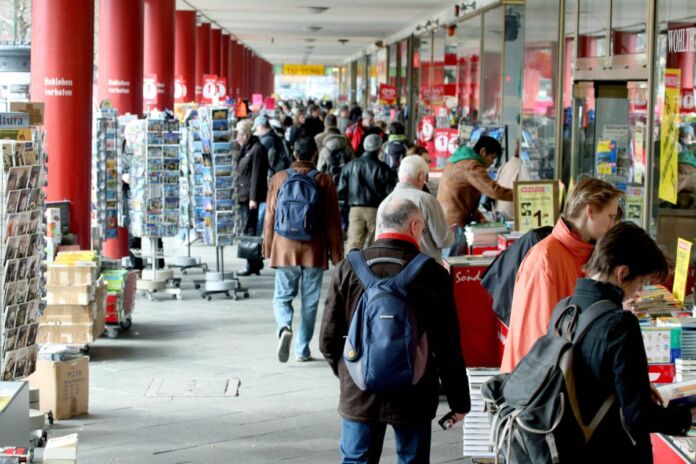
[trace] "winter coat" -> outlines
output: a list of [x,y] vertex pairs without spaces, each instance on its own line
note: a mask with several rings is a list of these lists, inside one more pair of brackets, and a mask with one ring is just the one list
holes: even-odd
[[481,280],[481,284],[491,296],[493,301],[493,309],[497,316],[505,325],[509,326],[514,287],[518,269],[531,248],[552,233],[553,227],[548,226],[532,230],[526,233],[499,255],[495,259],[486,270]]
[[483,194],[493,199],[509,201],[513,200],[513,191],[498,184],[489,176],[484,165],[476,159],[464,159],[460,161],[450,162],[445,166],[438,190],[437,197],[443,207],[449,224],[456,224],[462,227],[471,222],[483,220],[478,208],[481,196]]
[[582,268],[589,258],[594,247],[581,239],[577,232],[571,230],[563,218],[556,223],[551,234],[536,245],[528,252],[517,272],[510,315],[510,324],[505,346],[501,368],[501,372],[510,372],[529,351],[534,343],[546,333],[554,307],[563,298],[572,294],[578,278],[584,275]]
[[[348,260],[344,260],[335,273],[329,288],[323,315],[319,342],[321,351],[340,382],[339,413],[345,418],[360,422],[382,422],[392,424],[420,424],[431,421],[434,417],[438,406],[439,376],[451,410],[465,414],[471,408],[466,370],[459,343],[458,325],[451,284],[447,271],[433,260],[429,260],[409,287],[409,300],[416,310],[419,327],[423,327],[427,335],[430,351],[424,376],[416,385],[401,391],[380,394],[363,391],[356,386],[346,368],[343,356],[344,343],[356,304],[364,291]],[[397,258],[409,262],[419,251],[415,244],[400,239],[378,239],[373,245],[363,251],[366,260],[381,257]],[[371,269],[378,277],[392,276],[402,268],[398,263],[377,263]]]
[[[270,257],[271,267],[298,266],[328,269],[329,259],[336,266],[344,257],[343,240],[343,234],[335,186],[331,177],[323,173],[319,173],[315,178],[318,187],[319,199],[318,207],[319,229],[310,241],[300,241],[289,239],[275,233],[274,229],[276,212],[279,192],[288,175],[287,169],[274,175],[270,181],[267,199],[264,226],[264,256]],[[290,166],[298,172],[305,174],[315,168],[314,163],[307,161],[297,161]]]
[[242,148],[238,154],[236,161],[236,175],[235,182],[237,189],[237,202],[244,202],[254,201],[258,203],[265,201],[267,192],[267,177],[269,166],[267,153],[265,148],[256,136],[252,136]]
[[422,213],[426,224],[420,243],[420,248],[422,252],[430,256],[438,262],[442,263],[442,249],[449,247],[454,243],[455,238],[453,232],[447,223],[444,213],[441,206],[433,195],[425,192],[407,183],[398,183],[395,188],[380,205],[377,215],[378,220],[377,225],[378,232],[380,228],[379,219],[381,215],[381,210],[391,201],[395,199],[403,199],[410,200],[418,206]]
[[304,127],[306,137],[313,138],[318,134],[324,131],[324,123],[319,119],[311,116],[307,116],[305,120]]
[[384,198],[389,194],[396,184],[396,177],[386,164],[379,160],[376,152],[366,152],[363,156],[348,163],[343,169],[340,176],[338,190],[339,199],[347,202],[348,206],[360,206],[377,208]]
[[597,301],[610,300],[617,306],[611,314],[604,316],[592,325],[574,352],[573,367],[580,410],[584,422],[588,424],[599,408],[612,392],[616,393],[616,400],[594,433],[588,444],[585,455],[577,462],[588,462],[597,461],[611,463],[624,462],[634,464],[653,463],[649,433],[654,432],[672,435],[683,435],[691,427],[691,414],[689,408],[673,409],[663,408],[652,401],[648,371],[648,364],[638,319],[631,312],[622,310],[623,291],[612,284],[582,278],[577,280],[576,287],[570,301],[583,311]]
[[345,136],[336,134],[329,134],[323,141],[323,145],[319,153],[317,165],[317,169],[321,171],[330,174],[334,180],[335,184],[338,185],[340,174],[344,166],[354,159],[355,155],[351,146]]

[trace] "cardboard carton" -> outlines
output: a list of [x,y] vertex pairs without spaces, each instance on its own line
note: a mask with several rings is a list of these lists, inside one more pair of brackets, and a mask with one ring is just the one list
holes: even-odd
[[86,305],[93,301],[95,296],[95,285],[91,284],[89,285],[76,285],[72,286],[46,285],[47,295],[47,305]]
[[95,283],[97,279],[97,270],[96,265],[92,264],[84,265],[78,265],[74,266],[57,264],[49,264],[47,267],[47,284],[59,286],[75,286],[90,285]]
[[94,322],[97,314],[97,302],[95,301],[85,305],[47,305],[44,310],[43,314],[39,320],[39,322],[46,324],[54,322],[74,324],[83,323],[90,323]]
[[49,344],[76,345],[80,346],[92,343],[104,333],[104,324],[95,324],[94,322],[84,323],[63,323],[55,321],[50,321],[46,323],[40,323],[36,342],[40,345]]
[[39,359],[35,373],[28,378],[30,385],[40,389],[40,407],[43,412],[52,411],[55,419],[66,419],[88,413],[89,393],[89,358],[83,356],[69,361],[51,361]]

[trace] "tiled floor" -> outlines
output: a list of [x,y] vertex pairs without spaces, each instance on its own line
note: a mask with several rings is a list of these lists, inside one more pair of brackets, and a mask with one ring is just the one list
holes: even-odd
[[[184,279],[184,301],[169,299],[154,302],[138,297],[133,327],[116,339],[102,338],[90,348],[90,415],[55,423],[51,435],[79,432],[79,464],[104,463],[330,463],[339,461],[338,447],[340,419],[337,413],[338,382],[323,360],[300,364],[291,359],[286,365],[277,362],[272,308],[273,270],[265,269],[260,277],[243,278],[243,283],[250,287],[251,299],[239,301],[218,297],[207,303],[193,288],[192,280],[200,274],[196,271]],[[166,397],[147,395],[155,378],[166,382],[169,388],[178,383],[210,379],[240,381],[239,396]],[[460,425],[448,432],[433,428],[432,463],[469,462],[461,457],[462,432]],[[393,438],[387,438],[382,462],[395,462]],[[213,263],[213,249],[194,245],[193,252]],[[225,255],[231,271],[240,265],[229,249]],[[173,240],[165,244],[167,251],[179,248]],[[311,349],[315,356],[320,356],[315,339]],[[446,413],[447,407],[443,401],[438,414]],[[331,275],[327,273],[324,280],[325,288]]]

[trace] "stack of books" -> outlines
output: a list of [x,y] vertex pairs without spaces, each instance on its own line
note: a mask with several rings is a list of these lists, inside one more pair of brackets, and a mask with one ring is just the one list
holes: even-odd
[[491,368],[468,368],[467,372],[469,383],[471,402],[471,412],[465,416],[463,431],[463,455],[467,457],[484,457],[494,458],[493,446],[491,442],[491,416],[485,410],[485,403],[480,393],[482,385],[492,377],[499,374],[499,370]]
[[675,378],[676,382],[682,382],[690,380],[696,379],[696,360],[688,360],[680,358],[675,359],[676,374]]
[[498,235],[502,233],[507,233],[508,231],[507,227],[501,223],[485,223],[481,224],[469,225],[465,227],[465,236],[467,243],[470,247],[493,247],[497,248],[498,244]]

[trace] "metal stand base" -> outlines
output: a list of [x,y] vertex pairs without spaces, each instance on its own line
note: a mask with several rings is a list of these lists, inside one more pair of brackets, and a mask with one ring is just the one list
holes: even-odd
[[203,273],[208,272],[209,268],[207,263],[202,263],[198,257],[175,257],[172,264],[168,264],[168,269],[179,269],[183,275],[187,275],[187,271],[190,269],[201,269]]
[[247,288],[243,288],[239,279],[232,274],[224,274],[224,247],[218,245],[217,250],[217,272],[206,272],[205,276],[205,280],[194,280],[194,287],[199,290],[202,298],[211,301],[212,295],[223,294],[227,297],[233,297],[234,301],[243,298],[249,298],[249,292]]

